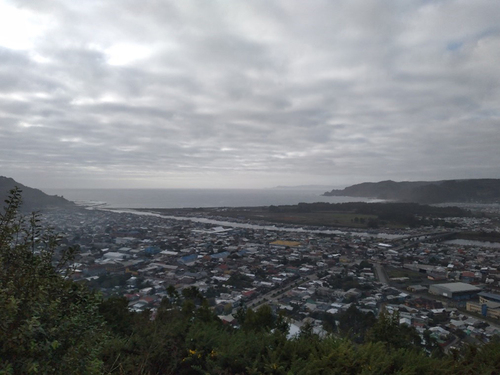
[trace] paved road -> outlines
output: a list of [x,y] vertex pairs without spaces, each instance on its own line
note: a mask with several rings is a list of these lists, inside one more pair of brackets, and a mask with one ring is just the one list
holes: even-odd
[[[260,296],[253,300],[249,301],[248,306],[255,310],[261,305],[278,300],[283,294],[292,289],[295,288],[295,282],[298,282],[298,286],[306,282],[318,279],[317,274],[313,274],[297,280],[282,287],[272,290],[264,295]],[[237,309],[234,310],[237,311]]]
[[386,274],[382,265],[378,263],[373,263],[375,272],[377,276],[378,279],[381,283],[388,284],[388,280]]

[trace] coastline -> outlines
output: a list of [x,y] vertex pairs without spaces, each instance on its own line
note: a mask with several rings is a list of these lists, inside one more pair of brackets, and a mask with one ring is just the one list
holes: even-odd
[[353,197],[325,197],[321,195],[324,191],[314,190],[274,189],[50,189],[46,193],[62,195],[72,201],[90,205],[101,204],[109,208],[158,209],[171,209],[234,207],[247,207],[295,205],[299,203],[314,203],[318,202],[331,203],[337,203],[367,201],[373,200]]

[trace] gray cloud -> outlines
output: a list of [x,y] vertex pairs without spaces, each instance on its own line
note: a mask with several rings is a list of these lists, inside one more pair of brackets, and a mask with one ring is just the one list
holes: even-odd
[[258,187],[291,184],[349,184],[366,180],[401,179],[413,180],[500,176],[500,67],[500,29],[497,18],[500,8],[498,1],[449,0],[404,2],[355,0],[331,2],[327,1],[142,1],[77,2],[58,0],[10,2],[6,5],[19,46],[0,38],[0,174],[11,176],[26,184],[42,187]]

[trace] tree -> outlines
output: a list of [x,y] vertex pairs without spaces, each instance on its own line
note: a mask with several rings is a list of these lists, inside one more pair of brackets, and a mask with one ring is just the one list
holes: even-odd
[[113,296],[99,304],[99,313],[102,315],[111,331],[119,335],[127,336],[132,333],[133,313],[129,311],[127,299],[123,297]]
[[346,311],[341,313],[337,316],[338,320],[338,330],[341,335],[349,338],[357,343],[362,343],[368,330],[372,328],[376,321],[375,316],[371,313],[364,313],[358,310],[358,308],[353,303]]
[[[268,332],[275,327],[275,318],[272,311],[271,306],[264,304],[255,311],[251,309],[238,309],[236,316],[238,322],[245,331],[251,331],[255,332],[264,331]],[[280,328],[284,329],[283,325],[285,322],[280,321]]]
[[179,294],[173,285],[169,285],[166,290],[169,298],[170,300],[170,302],[177,304],[175,305],[180,305],[181,301],[180,295]]
[[199,289],[194,286],[192,286],[182,290],[182,296],[187,300],[192,300],[196,305],[201,304],[201,302],[205,299],[199,290]]
[[368,333],[367,336],[368,341],[377,342],[383,342],[388,348],[397,349],[402,349],[400,348],[409,349],[422,348],[422,341],[416,329],[405,324],[400,324],[399,321],[400,317],[398,311],[390,314],[384,310],[380,314],[377,321]]
[[11,190],[2,214],[0,214],[0,343],[0,373],[95,373],[100,373],[102,364],[99,358],[105,335],[103,328],[104,321],[98,312],[98,305],[101,300],[100,296],[90,291],[85,286],[74,283],[65,277],[71,271],[66,267],[78,249],[71,248],[56,255],[58,238],[50,229],[41,227],[38,214],[32,214],[29,218],[19,215],[19,209],[21,205],[21,191],[16,188]]

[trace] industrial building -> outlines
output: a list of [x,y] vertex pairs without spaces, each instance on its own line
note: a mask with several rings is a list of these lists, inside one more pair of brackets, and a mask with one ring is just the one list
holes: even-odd
[[500,303],[500,295],[498,294],[482,292],[478,294],[479,298],[479,303],[483,303],[492,302]]
[[484,303],[467,302],[466,309],[468,311],[483,315],[483,316],[491,318],[500,319],[500,303],[488,301]]
[[430,286],[429,293],[432,294],[446,297],[455,300],[468,300],[475,297],[482,290],[475,286],[465,283],[459,282],[454,283],[436,284]]
[[474,312],[490,318],[500,319],[500,295],[491,293],[482,292],[478,294],[479,298],[479,303],[472,302],[468,302],[466,307],[468,311]]

